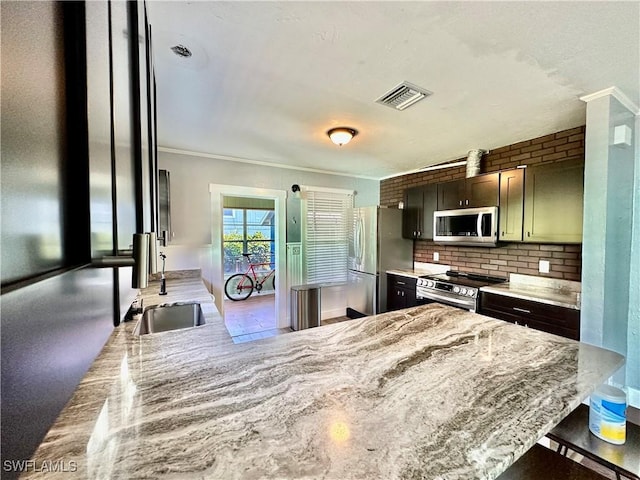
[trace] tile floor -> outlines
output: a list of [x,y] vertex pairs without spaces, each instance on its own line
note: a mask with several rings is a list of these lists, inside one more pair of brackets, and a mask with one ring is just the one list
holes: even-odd
[[[293,331],[289,328],[277,328],[275,316],[275,296],[272,294],[255,294],[243,301],[232,301],[225,298],[224,309],[225,325],[234,343],[242,343],[291,332]],[[323,325],[348,320],[348,317],[337,317],[321,321]]]

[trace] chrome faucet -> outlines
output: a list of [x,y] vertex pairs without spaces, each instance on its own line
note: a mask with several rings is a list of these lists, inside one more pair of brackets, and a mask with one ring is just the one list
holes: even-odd
[[160,295],[167,295],[166,287],[165,270],[165,263],[166,255],[162,252],[160,252],[159,256],[161,257],[162,261],[161,285],[159,296]]

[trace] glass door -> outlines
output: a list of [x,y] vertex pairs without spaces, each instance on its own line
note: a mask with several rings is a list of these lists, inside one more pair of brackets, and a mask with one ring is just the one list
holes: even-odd
[[[223,219],[224,234],[223,239],[224,261],[224,275],[225,279],[237,273],[245,273],[249,266],[248,260],[243,254],[250,254],[250,263],[262,265],[254,267],[258,276],[262,272],[267,272],[275,266],[275,232],[274,209],[256,208],[225,208]],[[272,282],[265,282],[264,290],[272,289]]]

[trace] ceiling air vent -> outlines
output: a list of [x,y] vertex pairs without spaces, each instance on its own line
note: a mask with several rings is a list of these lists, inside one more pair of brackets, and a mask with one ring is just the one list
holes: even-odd
[[192,52],[185,46],[181,44],[179,44],[172,47],[171,46],[171,50],[177,55],[181,57],[187,58],[192,56]]
[[375,100],[375,102],[401,111],[432,94],[432,92],[405,81],[395,87],[391,90]]

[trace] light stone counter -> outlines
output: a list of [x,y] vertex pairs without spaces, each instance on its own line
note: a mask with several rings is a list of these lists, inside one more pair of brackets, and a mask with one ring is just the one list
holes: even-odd
[[[282,335],[244,344],[223,344],[214,328],[202,327],[141,337],[131,336],[129,325],[117,330],[35,454],[36,465],[47,459],[60,459],[77,464],[76,473],[29,473],[26,478],[315,479],[494,479],[623,364],[621,355],[588,345],[436,303]],[[170,281],[169,292],[178,290]]]
[[[196,301],[200,303],[205,318],[206,324],[199,327],[195,327],[195,330],[211,330],[210,336],[215,336],[219,344],[233,344],[232,340],[225,327],[223,318],[216,308],[213,295],[209,293],[201,280],[201,270],[182,270],[165,273],[167,295],[159,295],[160,289],[160,274],[151,277],[156,280],[151,280],[147,288],[141,290],[137,298],[142,300],[143,309],[164,303],[171,303],[183,301]],[[164,343],[169,342],[175,331],[158,333],[151,336],[134,337],[148,344]],[[133,332],[140,316],[136,315],[132,321],[124,323],[121,327],[128,333]],[[185,330],[190,331],[194,329]]]
[[480,291],[523,299],[578,310],[580,310],[581,283],[579,282],[516,274],[511,274],[508,283],[498,284],[489,286],[481,287]]
[[416,262],[413,269],[394,269],[386,270],[386,273],[389,274],[397,275],[414,278],[419,278],[426,275],[432,275],[437,274],[444,273],[450,269],[450,266],[446,265],[436,264],[422,263]]

